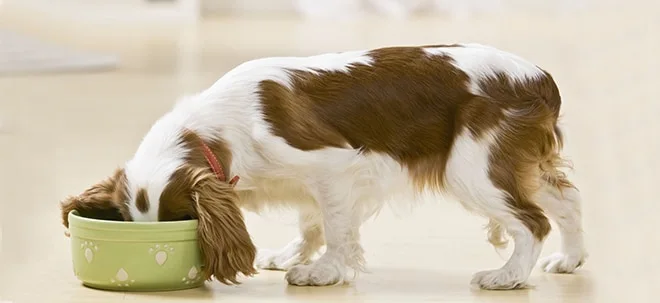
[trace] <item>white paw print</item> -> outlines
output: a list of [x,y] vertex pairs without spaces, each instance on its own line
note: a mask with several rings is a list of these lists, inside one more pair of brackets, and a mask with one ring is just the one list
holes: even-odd
[[110,279],[110,282],[120,287],[129,287],[133,282],[134,284],[135,280],[129,280],[129,276],[127,272],[122,268],[120,268],[113,279]]
[[91,263],[94,257],[94,252],[98,251],[99,249],[97,245],[90,241],[84,241],[81,245],[81,249],[84,250],[84,256],[88,263]]
[[154,254],[155,260],[158,264],[162,266],[167,260],[168,258],[168,254],[174,253],[174,248],[170,246],[167,244],[163,245],[157,244],[156,245],[148,249],[150,254]]
[[200,276],[199,272],[195,266],[192,266],[187,275],[187,276],[182,278],[182,283],[187,284],[193,284],[199,281],[200,277]]

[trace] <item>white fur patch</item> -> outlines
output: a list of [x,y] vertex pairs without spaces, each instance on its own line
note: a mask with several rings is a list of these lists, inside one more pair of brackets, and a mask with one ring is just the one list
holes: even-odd
[[494,129],[484,133],[481,138],[474,138],[466,127],[456,138],[448,159],[445,171],[445,175],[448,192],[456,197],[463,205],[467,209],[485,215],[491,212],[502,213],[508,213],[509,209],[504,200],[507,194],[494,186],[488,175],[489,159],[491,148],[496,142],[496,135],[498,130]]
[[516,55],[488,46],[472,44],[461,44],[463,47],[437,47],[425,48],[424,50],[429,56],[440,55],[446,55],[453,59],[453,65],[467,74],[471,81],[469,88],[470,92],[477,95],[485,95],[480,87],[480,81],[485,77],[493,76],[497,73],[503,73],[509,76],[513,80],[522,82],[542,76],[543,72],[535,65]]
[[[178,143],[182,129],[182,117],[173,113],[168,113],[155,123],[143,139],[133,158],[126,163],[125,170],[127,180],[129,201],[128,202],[130,213],[134,221],[158,221],[158,216],[160,195],[168,184],[171,176],[184,162],[184,158],[188,150]],[[136,192],[142,188],[146,190],[149,201],[149,210],[145,213],[140,212],[136,206]]]
[[350,68],[356,65],[370,65],[373,60],[368,54],[368,52],[360,50],[334,53],[328,53],[305,57],[272,57],[253,60],[241,64],[229,72],[216,83],[220,85],[228,81],[233,83],[240,82],[248,82],[257,83],[263,80],[272,80],[291,89],[291,85],[290,76],[288,70],[296,70],[310,72],[316,74],[323,71],[328,72],[349,72]]

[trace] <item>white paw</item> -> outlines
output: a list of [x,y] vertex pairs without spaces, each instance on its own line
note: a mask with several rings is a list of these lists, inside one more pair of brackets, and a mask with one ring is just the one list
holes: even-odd
[[577,254],[575,255],[571,254],[555,253],[551,255],[542,259],[541,262],[541,266],[545,272],[554,273],[572,273],[578,268],[584,264],[585,260],[585,256]]
[[299,253],[286,250],[280,251],[276,251],[264,249],[260,249],[257,254],[256,263],[256,267],[260,269],[269,270],[281,270],[285,271],[291,268],[296,265],[302,264],[307,262]]
[[343,282],[345,273],[345,268],[341,267],[340,265],[333,262],[320,262],[318,261],[309,265],[298,265],[294,266],[286,273],[285,277],[289,284],[300,286],[325,286],[338,284]]
[[524,288],[528,286],[526,282],[527,277],[525,277],[518,271],[506,268],[479,272],[474,275],[471,284],[476,285],[483,289],[494,290],[504,290]]

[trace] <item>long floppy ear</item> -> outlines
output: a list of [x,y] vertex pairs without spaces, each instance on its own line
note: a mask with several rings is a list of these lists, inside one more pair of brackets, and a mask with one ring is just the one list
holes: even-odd
[[256,249],[246,228],[242,214],[237,204],[238,196],[230,185],[217,179],[213,174],[206,174],[194,185],[192,193],[198,219],[198,227],[199,243],[204,263],[203,275],[206,280],[212,280],[212,275],[223,284],[240,284],[236,279],[239,272],[249,277],[257,273],[253,265],[256,254]]
[[98,219],[121,221],[127,220],[127,213],[124,206],[125,190],[125,175],[123,169],[117,169],[112,176],[94,185],[87,189],[81,194],[77,196],[69,196],[60,204],[62,215],[63,225],[69,228],[68,215],[70,211],[77,210],[81,216]]

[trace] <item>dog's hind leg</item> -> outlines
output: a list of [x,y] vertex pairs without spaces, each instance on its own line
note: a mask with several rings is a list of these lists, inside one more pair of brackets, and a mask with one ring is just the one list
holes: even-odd
[[541,261],[541,266],[544,271],[554,273],[572,273],[586,261],[587,255],[583,238],[583,232],[581,218],[581,199],[579,191],[561,174],[554,174],[547,178],[539,192],[538,199],[539,204],[545,211],[552,220],[556,222],[561,234],[561,251],[544,258]]
[[445,180],[447,190],[461,201],[465,207],[487,217],[496,225],[512,237],[515,245],[514,250],[508,261],[499,269],[484,271],[475,274],[471,283],[485,289],[511,289],[525,287],[528,279],[538,259],[544,240],[550,229],[550,223],[539,206],[533,201],[534,193],[534,183],[538,183],[539,178],[538,163],[525,163],[513,157],[498,155],[500,147],[498,136],[498,129],[487,131],[477,137],[467,129],[457,136],[446,167]]

